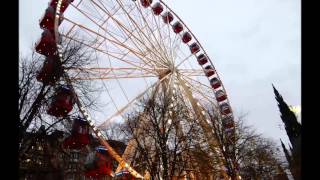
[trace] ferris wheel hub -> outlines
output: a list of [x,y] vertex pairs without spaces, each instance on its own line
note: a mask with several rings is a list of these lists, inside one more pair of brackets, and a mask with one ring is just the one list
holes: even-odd
[[159,70],[158,72],[159,76],[159,79],[161,79],[167,75],[173,72],[173,70],[169,69],[162,69],[164,70]]

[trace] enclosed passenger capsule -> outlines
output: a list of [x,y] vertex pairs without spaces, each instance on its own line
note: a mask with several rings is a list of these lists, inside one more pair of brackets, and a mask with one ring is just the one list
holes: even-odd
[[203,54],[200,54],[197,58],[197,60],[199,64],[199,65],[203,65],[207,63],[208,61],[207,57]]
[[155,4],[152,8],[154,14],[156,15],[160,15],[163,10],[163,5],[162,7],[161,2],[160,4],[159,2]]
[[50,56],[46,57],[46,60],[45,60],[41,70],[40,71],[37,76],[37,80],[45,84],[49,84],[52,85],[57,81],[59,80],[63,73],[63,71],[61,63],[58,56],[56,55],[52,56]]
[[219,79],[215,77],[210,80],[210,85],[211,83],[212,88],[216,89],[220,87],[221,85],[221,83]]
[[216,97],[218,102],[219,102],[223,101],[227,99],[226,93],[222,90],[218,90],[216,93]]
[[152,4],[152,0],[142,0],[140,1],[142,5],[142,6],[146,8],[150,6]]
[[183,29],[183,25],[179,22],[175,22],[177,23],[174,23],[172,27],[174,32],[176,33],[180,33]]
[[172,22],[174,18],[172,14],[173,13],[167,12],[165,12],[162,16],[164,23],[167,23],[165,24],[170,23]]
[[[66,9],[74,0],[62,0],[62,2],[60,8],[60,12],[61,14],[64,13],[64,12]],[[51,0],[50,4],[48,5],[52,6],[56,11],[56,5],[57,7],[58,0]]]
[[73,124],[71,134],[71,136],[70,136],[64,140],[63,146],[66,148],[71,149],[81,149],[87,145],[89,144],[89,126],[88,122],[80,118],[75,118]]
[[234,124],[233,117],[232,116],[228,116],[222,119],[222,121],[223,127],[227,129],[234,128]]
[[[53,31],[54,29],[55,13],[55,11],[53,7],[51,6],[49,6],[46,10],[44,15],[40,21],[40,27],[43,29],[47,29]],[[60,25],[63,19],[60,15],[59,24]]]
[[209,65],[204,68],[205,74],[207,77],[210,77],[215,74],[215,72],[212,66],[210,65]]
[[36,45],[35,49],[37,50],[35,51],[43,55],[48,56],[56,55],[57,53],[57,48],[54,34],[53,33],[53,32],[47,29],[45,29],[42,34],[41,38]]
[[199,45],[195,42],[196,43],[191,44],[189,47],[192,54],[195,54],[200,51],[200,49]]
[[57,117],[63,117],[67,115],[73,108],[73,106],[75,102],[75,98],[73,93],[69,87],[67,86],[61,86],[57,91],[55,94],[55,95],[52,100],[52,101],[48,110],[48,114]]
[[184,43],[188,43],[192,38],[191,34],[189,32],[185,32],[182,36],[182,40]]
[[229,103],[223,103],[220,105],[220,109],[222,113],[222,114],[226,115],[231,113],[231,110],[229,105],[227,104]]
[[97,179],[112,175],[112,159],[109,155],[107,151],[107,149],[102,146],[98,146],[100,147],[97,147],[95,152],[90,153],[87,157],[85,164],[85,176],[92,178],[97,178]]

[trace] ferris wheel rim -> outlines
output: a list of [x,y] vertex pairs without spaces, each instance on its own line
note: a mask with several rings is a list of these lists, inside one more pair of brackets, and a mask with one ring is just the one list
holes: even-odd
[[[210,64],[216,72],[217,73],[215,73],[217,77],[220,81],[222,87],[221,89],[227,94],[222,81],[218,74],[218,73],[210,58],[207,54],[205,50],[202,46],[200,42],[198,41],[196,37],[188,27],[175,12],[168,7],[162,0],[159,0],[159,2],[165,6],[169,11],[166,11],[171,13],[179,20],[176,22],[179,22],[183,24],[183,26],[187,29],[186,33],[187,32],[191,33],[192,37],[194,38],[196,42],[200,47],[202,51],[206,56],[208,59]],[[229,98],[227,97],[225,102],[229,105],[229,108],[231,112],[230,114],[234,114],[232,113],[232,109],[231,107]],[[79,6],[83,1],[81,1],[75,6]],[[212,89],[216,97],[215,91],[216,93],[215,89]],[[170,24],[172,27],[172,24],[168,23],[166,24]],[[190,54],[191,57],[194,54]],[[118,3],[121,1],[117,0]],[[181,38],[181,34],[177,33],[178,34],[179,34]],[[210,81],[210,80],[208,77],[207,79]],[[122,5],[121,8],[123,8]],[[214,98],[217,99],[217,97]],[[154,13],[153,16],[154,18]],[[194,56],[196,56],[195,54]]]
[[[181,22],[188,31],[187,32],[191,33],[192,36],[200,47],[202,51],[207,57],[211,65],[216,72],[216,75],[218,78],[220,80],[223,91],[227,94],[220,77],[219,76],[217,71],[210,58],[207,54],[205,50],[189,28],[188,27],[180,18],[180,17],[173,12],[162,0],[160,0],[158,1],[167,7],[170,11],[172,13],[173,13],[176,18],[178,18],[179,22]],[[61,3],[64,0],[58,0],[58,3],[56,12],[57,16],[55,17],[55,21],[54,25],[55,29],[55,34],[56,42],[58,42],[59,31],[58,28],[58,21],[60,17],[59,16],[59,11]],[[229,105],[230,111],[231,109],[231,114],[233,114],[229,100],[229,98],[227,98],[226,101]],[[57,44],[58,48],[59,56],[61,59],[61,52],[59,52],[59,49],[61,49],[61,45]],[[212,87],[212,89],[215,96],[216,96],[215,91]],[[68,76],[66,72],[66,79],[68,79],[69,78]],[[77,4],[79,5],[82,1],[82,0]],[[79,109],[82,110],[80,105]],[[210,83],[210,79],[208,77],[208,79]],[[70,79],[69,79],[70,83],[71,83]],[[195,53],[194,56],[196,56]],[[167,73],[166,77],[168,75]],[[83,111],[82,113],[84,114]],[[192,53],[191,55],[193,55]]]
[[[171,13],[179,20],[176,22],[181,22],[186,29],[188,31],[185,31],[191,33],[192,36],[196,43],[200,46],[201,50],[208,59],[211,66],[212,66],[216,73],[215,73],[218,80],[220,80],[221,85],[221,89],[227,94],[227,92],[219,75],[218,72],[215,67],[210,58],[207,54],[205,50],[202,46],[201,44],[196,37],[189,28],[176,13],[172,10],[161,0],[158,1],[165,6],[169,11],[166,11]],[[227,95],[226,101],[224,101],[228,104],[231,111],[231,114],[233,114],[231,104],[229,99]],[[83,1],[81,1],[75,6],[79,6]],[[213,88],[213,93],[217,93],[216,92]],[[117,0],[117,3],[121,2]],[[190,54],[191,57],[194,54]],[[210,81],[210,78],[207,79]],[[147,76],[145,77],[149,77],[151,76]],[[181,34],[177,34],[180,35],[181,37]],[[153,4],[155,4],[154,2]],[[195,54],[194,56],[196,56]],[[177,66],[179,66],[178,64]],[[154,77],[153,75],[152,77]]]

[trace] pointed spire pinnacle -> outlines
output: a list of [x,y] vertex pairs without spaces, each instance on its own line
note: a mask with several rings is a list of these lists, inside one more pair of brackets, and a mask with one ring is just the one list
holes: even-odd
[[297,118],[293,112],[291,111],[289,107],[283,99],[282,97],[272,83],[273,88],[278,104],[279,110],[281,114],[281,118],[284,124],[285,128],[286,131],[293,149],[295,149],[296,145],[296,141],[295,139],[299,137],[301,133],[301,124],[299,124]]
[[291,157],[283,142],[280,138],[282,149],[283,147],[283,151],[287,160],[289,164],[290,167],[291,163]]

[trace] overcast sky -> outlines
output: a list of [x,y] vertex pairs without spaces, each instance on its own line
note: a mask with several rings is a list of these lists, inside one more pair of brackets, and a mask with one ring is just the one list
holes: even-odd
[[[260,132],[277,140],[281,138],[287,141],[287,139],[284,128],[280,129],[281,120],[271,85],[273,83],[289,105],[301,105],[301,72],[300,68],[301,64],[300,35],[300,19],[301,15],[300,8],[301,4],[299,0],[206,0],[164,0],[178,16],[183,20],[200,42],[212,60],[221,78],[228,93],[230,101],[236,115],[244,112],[248,112],[247,120],[248,124],[252,125]],[[46,0],[19,0],[19,41],[20,53],[25,55],[29,52],[31,47],[38,39],[41,33],[38,23],[46,8],[48,3]]]

